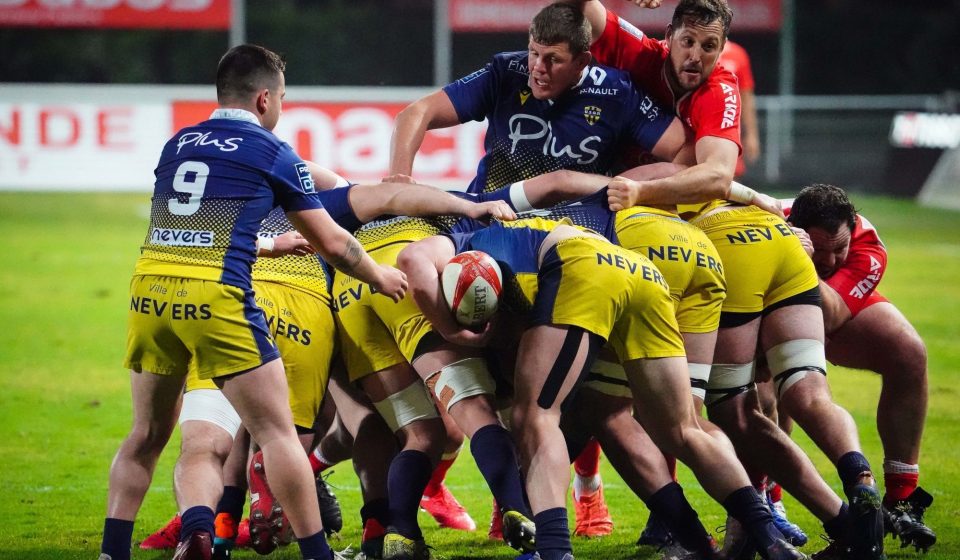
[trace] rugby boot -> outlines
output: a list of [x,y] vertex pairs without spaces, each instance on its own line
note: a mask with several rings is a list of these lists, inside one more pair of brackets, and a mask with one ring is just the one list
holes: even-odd
[[250,541],[249,518],[243,518],[239,524],[237,530],[237,536],[234,545],[235,548],[250,548]]
[[517,550],[524,552],[533,552],[536,548],[536,528],[534,522],[521,513],[514,510],[508,510],[502,514],[502,538],[505,543]]
[[613,530],[613,521],[608,510],[604,497],[602,485],[597,492],[589,496],[583,495],[577,500],[574,494],[575,516],[575,521],[574,535],[584,537],[601,537],[611,534]]
[[488,538],[491,540],[504,541],[503,524],[503,517],[497,502],[494,498],[490,522],[488,530]]
[[257,451],[251,460],[249,471],[250,493],[251,497],[250,510],[250,527],[251,547],[261,555],[270,554],[277,546],[292,541],[292,530],[280,504],[276,500],[269,488],[264,467],[262,451]]
[[[523,553],[515,558],[515,560],[542,560],[541,556],[537,553]],[[562,560],[574,560],[574,556],[570,553],[565,553]]]
[[778,540],[764,550],[760,553],[763,560],[809,560],[809,557],[798,550],[786,540]]
[[465,531],[472,531],[476,530],[476,524],[469,514],[450,492],[445,484],[441,484],[437,492],[431,496],[424,495],[421,500],[420,507],[431,515],[441,527]]
[[143,540],[140,544],[140,549],[150,550],[173,549],[178,546],[180,539],[180,533],[182,524],[179,513],[173,518],[163,527]]
[[196,531],[187,540],[179,543],[172,560],[211,560],[213,544],[210,533],[203,531]]
[[936,534],[924,524],[923,517],[925,511],[932,503],[934,497],[918,486],[905,500],[899,500],[890,506],[883,506],[885,531],[892,534],[901,540],[901,549],[912,545],[919,551],[926,552],[936,541]]
[[383,546],[383,560],[435,560],[430,548],[422,538],[418,539],[409,539],[397,533],[388,531],[384,537]]
[[722,549],[721,550],[721,556],[728,560],[749,560],[755,558],[757,553],[757,549],[751,537],[743,527],[739,521],[728,515],[724,531],[725,535]]
[[238,524],[234,518],[229,513],[223,512],[216,516],[212,560],[229,560],[237,538],[238,532]]
[[340,532],[343,527],[343,521],[341,507],[339,502],[336,496],[331,489],[327,479],[334,471],[329,471],[326,475],[316,478],[316,490],[320,511],[323,528],[327,536]]
[[781,532],[789,543],[797,547],[805,545],[808,541],[808,537],[801,528],[787,519],[785,508],[782,501],[773,501],[770,495],[766,493],[766,500],[772,516],[775,527]]
[[881,498],[875,487],[865,484],[858,484],[851,488],[847,493],[849,504],[850,525],[847,529],[845,541],[848,547],[847,551],[850,558],[856,560],[884,560],[885,556],[883,551],[884,523],[881,508]]

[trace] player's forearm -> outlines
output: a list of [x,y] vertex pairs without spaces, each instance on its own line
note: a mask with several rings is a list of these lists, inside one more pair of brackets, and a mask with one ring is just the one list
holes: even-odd
[[410,289],[410,293],[424,316],[439,334],[454,332],[460,329],[448,309],[441,290],[439,272],[436,263],[432,261],[428,252],[422,250],[422,246],[415,244],[404,249],[398,257],[398,267],[406,274]]
[[719,164],[708,162],[684,169],[670,176],[643,182],[638,202],[646,204],[693,204],[718,199],[727,199],[732,179],[732,173]]
[[424,110],[420,105],[415,103],[401,111],[396,118],[393,133],[391,140],[389,175],[400,174],[412,176],[412,170],[415,157],[423,142],[428,126]]
[[830,286],[821,279],[819,282],[824,320],[824,326],[825,334],[828,336],[836,331],[852,318],[852,314],[840,295]]
[[601,189],[609,183],[610,177],[567,170],[559,170],[537,176],[523,181],[524,194],[531,205],[535,208],[545,208],[562,202],[589,195]]
[[426,185],[391,183],[384,183],[379,186],[386,190],[389,197],[386,202],[389,214],[412,216],[465,215],[474,203],[451,194],[439,188]]

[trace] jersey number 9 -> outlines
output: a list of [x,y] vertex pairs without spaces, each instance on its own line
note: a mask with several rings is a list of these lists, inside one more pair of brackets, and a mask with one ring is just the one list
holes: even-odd
[[175,174],[172,187],[177,192],[189,194],[188,202],[181,202],[180,197],[172,198],[168,201],[168,209],[172,214],[180,216],[188,216],[197,212],[200,206],[209,173],[209,168],[207,164],[197,161],[186,161],[179,166]]

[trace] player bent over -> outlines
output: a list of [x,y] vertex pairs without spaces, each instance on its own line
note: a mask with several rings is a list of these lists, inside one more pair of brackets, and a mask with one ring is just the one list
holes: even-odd
[[[733,454],[701,431],[694,416],[681,338],[677,330],[671,297],[658,271],[648,260],[579,230],[555,223],[541,225],[553,230],[495,225],[472,233],[433,237],[409,246],[400,262],[415,280],[413,296],[440,333],[448,340],[471,344],[482,343],[487,333],[476,333],[456,324],[439,291],[439,271],[457,251],[478,250],[488,253],[500,264],[508,291],[501,301],[513,300],[527,310],[532,326],[523,334],[518,355],[515,401],[512,424],[516,430],[537,532],[537,559],[554,560],[573,558],[564,504],[569,478],[569,458],[559,426],[561,412],[606,338],[611,342],[627,371],[642,422],[659,445],[693,467],[707,491],[750,528],[765,558],[803,558],[772,525],[770,515]],[[646,333],[642,341],[627,335],[639,331]]]

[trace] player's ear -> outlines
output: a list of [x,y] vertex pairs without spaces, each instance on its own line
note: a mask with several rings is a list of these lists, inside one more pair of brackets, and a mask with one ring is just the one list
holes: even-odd
[[256,100],[256,107],[259,114],[265,114],[268,110],[270,99],[271,94],[269,89],[263,88],[258,94]]

